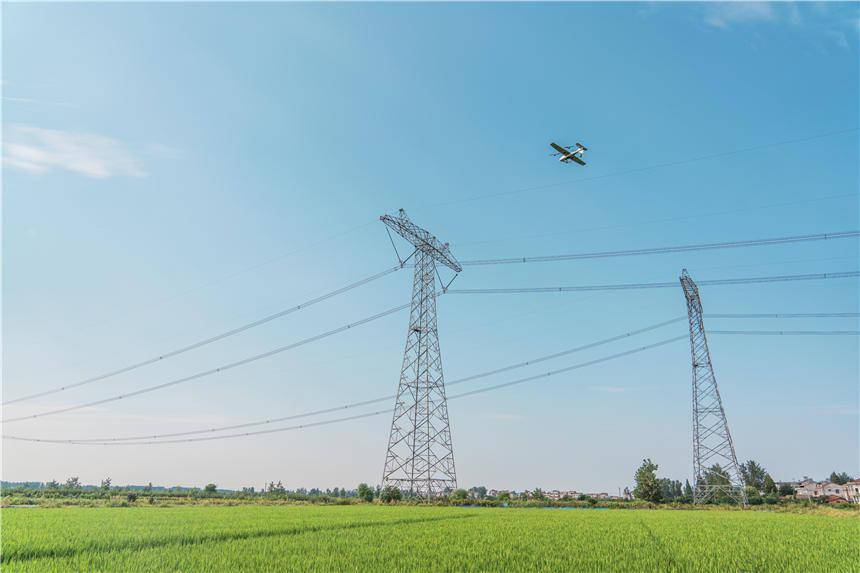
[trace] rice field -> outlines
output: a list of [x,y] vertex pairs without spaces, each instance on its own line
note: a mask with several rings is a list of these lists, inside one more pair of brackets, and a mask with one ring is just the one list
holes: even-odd
[[763,512],[640,510],[577,510],[383,506],[279,506],[2,509],[2,569],[4,573],[67,571],[598,571],[744,571],[852,572],[860,568],[860,524],[857,518]]

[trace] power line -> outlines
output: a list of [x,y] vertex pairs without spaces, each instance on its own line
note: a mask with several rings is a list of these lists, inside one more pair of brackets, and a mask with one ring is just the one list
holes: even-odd
[[[329,235],[284,253],[226,274],[195,286],[190,287],[166,297],[144,303],[143,308],[151,308],[186,296],[191,293],[201,289],[215,286],[241,275],[287,258],[293,255],[370,226],[376,224],[375,219]],[[89,323],[82,328],[87,329],[112,321],[109,317]]]
[[840,232],[790,236],[765,239],[759,239],[660,247],[641,249],[541,256],[489,259],[462,261],[463,266],[509,264],[520,263],[546,262],[636,256],[655,254],[663,254],[760,246],[848,238],[860,236],[860,231],[846,231]]
[[[3,439],[31,442],[83,445],[111,445],[115,446],[130,445],[148,445],[210,441],[235,438],[297,430],[326,425],[391,413],[394,409],[388,409],[299,425],[223,435],[171,440],[142,441],[130,442],[87,442],[75,440],[42,439],[8,435],[4,435]],[[543,379],[563,373],[627,356],[662,346],[679,340],[686,339],[686,335],[668,339],[655,343],[586,362],[532,376],[463,393],[448,397],[449,400],[457,399]]]
[[449,399],[455,399],[487,392],[537,380],[556,375],[562,373],[623,357],[666,345],[676,341],[686,339],[687,335],[682,335],[644,346],[605,357],[537,375],[466,392],[449,397]]
[[181,378],[112,397],[72,406],[47,411],[31,415],[12,418],[2,419],[2,423],[8,423],[39,418],[112,402],[170,387],[218,373],[254,362],[345,331],[406,309],[411,305],[407,303],[384,311],[358,321],[341,326],[323,333],[234,362]]
[[857,192],[807,198],[784,202],[764,204],[727,210],[706,212],[680,216],[668,217],[619,224],[571,229],[546,233],[515,236],[506,236],[502,238],[468,241],[452,243],[455,247],[460,248],[474,245],[496,243],[508,241],[521,241],[525,239],[544,238],[588,232],[637,227],[678,221],[703,218],[723,215],[749,212],[823,201],[850,197],[855,199],[859,198]]
[[766,314],[704,314],[705,318],[712,319],[716,318],[721,319],[784,319],[807,318],[855,318],[860,317],[860,313],[841,312],[843,313],[788,313]]
[[[188,432],[123,438],[68,440],[32,438],[4,434],[3,439],[29,442],[85,445],[150,445],[220,440],[304,429],[392,413],[393,409],[382,410],[327,420],[279,428],[208,437],[167,440],[160,440],[155,438],[180,436],[266,424],[344,409],[391,399],[393,395],[322,410],[259,422]],[[669,344],[687,338],[686,334],[604,357],[536,375],[523,378],[450,396],[447,399],[452,400],[488,392],[512,386],[535,381],[563,373],[627,356]],[[451,382],[449,385],[465,382],[483,376],[487,376],[525,365],[591,347],[677,322],[685,317],[680,317],[615,337],[552,355],[529,361]],[[708,330],[709,334],[833,334],[860,335],[860,331],[716,331]],[[783,316],[799,317],[818,316],[848,315],[856,313],[818,313],[799,315],[722,315],[734,318],[751,318]]]
[[707,334],[730,335],[837,335],[856,336],[860,335],[860,331],[839,331],[835,330],[825,331],[814,331],[802,330],[788,331],[766,330],[708,330]]
[[[116,438],[95,438],[74,440],[78,442],[112,442],[146,440],[152,440],[226,431],[270,424],[341,411],[395,399],[395,394],[372,399],[354,402],[338,406],[258,421],[231,425],[179,432],[131,436]],[[683,320],[686,317],[679,317],[661,322],[615,336],[547,355],[451,381],[446,383],[448,387],[468,382],[546,361],[614,342],[651,331]]]
[[[448,289],[447,294],[506,294],[529,293],[603,291],[609,291],[639,289],[677,288],[678,284],[675,280],[670,282],[635,283],[619,284],[548,287],[507,288],[464,289]],[[822,273],[727,279],[717,279],[697,281],[697,284],[715,286],[778,282],[851,278],[860,276],[860,271],[845,271],[844,272]]]
[[4,434],[3,439],[28,442],[64,444],[83,445],[111,445],[115,446],[132,445],[150,445],[207,441],[243,437],[303,429],[370,417],[393,412],[393,409],[389,409],[327,420],[286,427],[218,436],[172,440],[128,442],[96,442],[65,440],[31,438]]
[[491,193],[441,202],[429,205],[430,207],[443,206],[529,192],[539,191],[561,186],[615,177],[658,169],[725,157],[748,152],[809,141],[857,131],[858,127],[854,127],[796,139],[786,140],[695,157],[612,172],[605,174],[522,188],[507,191]]
[[37,393],[2,402],[3,406],[61,392],[93,383],[149,365],[159,362],[224,339],[280,318],[369,283],[399,270],[399,265],[360,280],[292,307],[253,321],[214,336],[198,341],[194,343],[124,367],[73,383]]

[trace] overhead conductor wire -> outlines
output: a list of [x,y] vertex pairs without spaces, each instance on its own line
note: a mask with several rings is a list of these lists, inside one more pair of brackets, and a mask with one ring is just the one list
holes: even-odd
[[57,393],[96,382],[174,357],[224,339],[275,320],[369,283],[399,270],[401,266],[396,266],[370,276],[292,307],[277,312],[216,335],[142,361],[79,381],[36,393],[4,401],[2,405],[12,404]]
[[[27,438],[18,436],[4,435],[4,439],[33,442],[84,445],[146,445],[210,441],[243,437],[289,431],[353,420],[391,413],[394,409],[387,409],[367,413],[293,426],[222,435],[170,440],[124,441],[92,442]],[[597,359],[552,371],[450,396],[447,400],[453,400],[481,393],[488,392],[515,385],[536,381],[577,369],[627,356],[648,350],[687,338],[683,335]]]
[[[180,432],[142,435],[118,438],[96,438],[77,440],[83,442],[122,441],[169,438],[239,429],[298,419],[355,408],[394,399],[396,395],[388,395],[382,397],[360,401],[333,407],[252,422]],[[446,387],[452,386],[546,361],[603,345],[657,329],[683,320],[686,317],[678,317],[642,328],[604,339],[551,354],[447,382]]]

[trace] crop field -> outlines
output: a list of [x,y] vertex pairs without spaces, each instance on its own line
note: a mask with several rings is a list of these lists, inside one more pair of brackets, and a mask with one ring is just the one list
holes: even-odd
[[727,511],[502,509],[441,507],[329,506],[252,506],[218,507],[173,507],[9,509],[2,510],[2,570],[6,573],[25,571],[401,571],[420,570],[443,571],[803,571],[849,572],[858,570],[860,522],[856,517]]

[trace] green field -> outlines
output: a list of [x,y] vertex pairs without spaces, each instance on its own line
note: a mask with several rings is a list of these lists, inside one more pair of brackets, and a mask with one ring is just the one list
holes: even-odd
[[802,571],[851,572],[860,568],[860,523],[857,518],[762,512],[714,511],[510,509],[363,506],[246,506],[228,507],[3,509],[2,514],[2,571],[12,573],[18,571],[322,571],[352,570],[395,571],[423,570],[444,571]]

